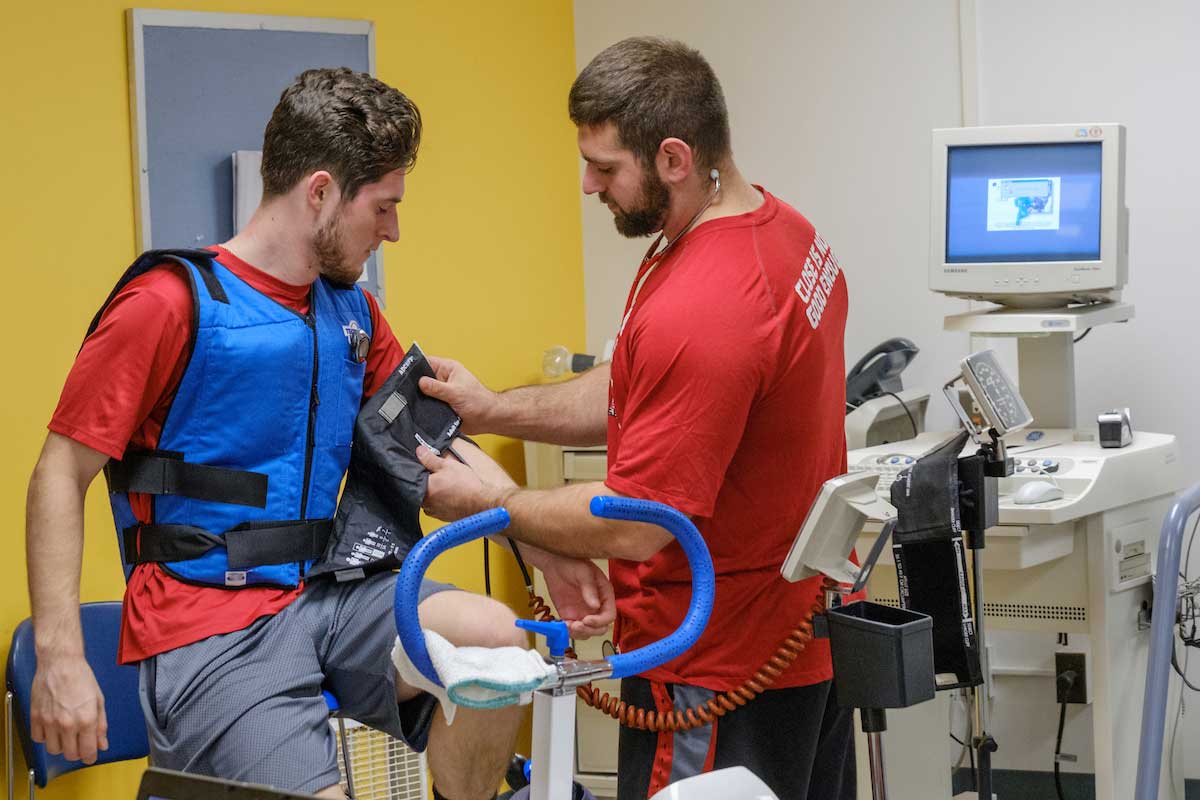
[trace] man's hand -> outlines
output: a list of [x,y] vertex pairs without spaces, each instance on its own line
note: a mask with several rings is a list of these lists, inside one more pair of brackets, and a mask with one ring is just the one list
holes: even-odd
[[551,598],[561,619],[566,622],[572,638],[584,639],[603,634],[615,619],[615,601],[612,587],[606,575],[590,560],[553,556],[540,566]]
[[43,658],[38,665],[31,691],[31,734],[35,741],[44,743],[48,754],[61,754],[68,760],[81,760],[88,765],[96,762],[98,750],[108,750],[107,725],[103,696],[90,667],[81,655],[53,659]]
[[503,504],[503,500],[514,488],[501,488],[485,481],[470,467],[451,458],[440,457],[424,446],[419,446],[416,451],[417,458],[424,467],[430,471],[425,498],[422,507],[431,516],[447,522],[452,522],[474,514]]
[[490,418],[499,402],[499,395],[486,387],[468,370],[460,363],[451,359],[428,356],[428,361],[437,376],[436,380],[424,377],[419,380],[419,388],[424,394],[449,404],[462,419],[462,431],[467,434],[493,432],[490,427]]

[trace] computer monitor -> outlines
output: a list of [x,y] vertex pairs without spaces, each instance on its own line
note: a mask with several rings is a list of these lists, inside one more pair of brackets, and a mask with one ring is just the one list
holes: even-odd
[[1116,124],[940,128],[932,132],[932,172],[930,288],[939,293],[1024,308],[1060,307],[1076,303],[1118,300],[1127,278],[1128,213],[1124,204],[1124,127]]

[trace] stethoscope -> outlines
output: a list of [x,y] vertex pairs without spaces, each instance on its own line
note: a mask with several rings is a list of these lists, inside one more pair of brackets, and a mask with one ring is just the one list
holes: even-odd
[[641,274],[635,287],[627,309],[617,333],[618,341],[632,314],[639,294],[649,276],[675,245],[696,225],[700,218],[710,207],[721,191],[721,183],[718,169],[712,168],[709,175],[714,184],[713,191],[685,227],[675,238],[668,241],[661,251],[657,250],[665,236],[665,230],[659,234],[645,254],[639,267]]

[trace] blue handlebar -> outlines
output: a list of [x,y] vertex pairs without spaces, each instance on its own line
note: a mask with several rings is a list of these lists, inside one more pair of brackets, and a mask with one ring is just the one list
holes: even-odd
[[670,532],[679,542],[688,561],[692,576],[692,596],[685,619],[672,634],[662,640],[630,652],[606,657],[613,669],[612,678],[621,678],[642,673],[681,655],[699,639],[710,617],[715,591],[715,579],[712,561],[703,538],[690,519],[672,507],[651,501],[611,496],[598,496],[591,499],[590,510],[595,516],[613,519],[621,519],[656,524]]
[[418,615],[419,588],[425,573],[432,561],[443,551],[498,532],[508,527],[511,518],[504,508],[496,508],[471,516],[450,524],[421,539],[405,558],[395,586],[394,613],[397,631],[403,647],[415,667],[428,679],[438,686],[442,685],[430,659]]
[[[693,590],[689,608],[682,623],[671,635],[655,643],[631,652],[607,657],[614,679],[642,673],[679,656],[698,640],[710,617],[715,591],[715,580],[712,562],[702,536],[686,516],[670,506],[650,501],[610,496],[596,496],[590,503],[591,514],[599,517],[651,523],[664,528],[680,542],[692,573]],[[428,654],[417,611],[420,584],[428,567],[435,557],[445,550],[505,529],[510,521],[507,510],[499,508],[477,514],[446,526],[423,538],[405,558],[395,588],[395,617],[397,631],[403,647],[414,665],[428,679],[437,685],[441,685]]]

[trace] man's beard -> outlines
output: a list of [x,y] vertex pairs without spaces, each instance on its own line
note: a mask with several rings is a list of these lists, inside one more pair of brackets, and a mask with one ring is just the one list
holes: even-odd
[[354,284],[362,274],[363,263],[350,263],[344,253],[342,233],[340,223],[340,213],[316,231],[313,241],[313,252],[316,259],[319,273],[337,283]]
[[[628,211],[618,207],[614,214],[614,224],[620,234],[629,238],[636,238],[649,236],[661,230],[670,204],[670,192],[665,183],[652,171],[644,171],[640,197],[636,206]],[[607,203],[606,194],[600,193],[600,200]]]

